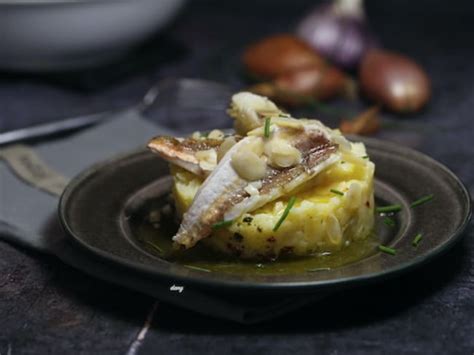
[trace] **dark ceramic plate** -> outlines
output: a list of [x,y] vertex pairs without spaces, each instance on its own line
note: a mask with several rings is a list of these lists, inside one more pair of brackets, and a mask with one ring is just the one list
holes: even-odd
[[[271,275],[251,274],[244,275],[194,270],[176,263],[171,263],[153,254],[139,242],[133,224],[139,219],[143,219],[149,208],[168,195],[170,183],[167,164],[156,156],[146,151],[138,151],[94,166],[73,179],[62,195],[59,207],[60,218],[64,228],[75,243],[104,261],[145,274],[153,282],[158,281],[190,284],[230,291],[234,290],[245,291],[315,291],[327,286],[345,286],[355,283],[383,278],[408,270],[430,259],[438,256],[459,239],[470,218],[471,212],[470,198],[466,189],[456,176],[444,166],[425,155],[410,149],[374,139],[360,138],[366,145],[371,159],[376,165],[376,199],[378,204],[401,204],[404,208],[396,216],[397,228],[377,225],[379,242],[397,249],[397,255],[389,255],[376,250],[362,259],[343,266],[321,272]],[[425,205],[410,209],[411,202],[426,194],[435,194],[434,199]],[[416,248],[411,244],[416,233],[423,233],[423,240]]]

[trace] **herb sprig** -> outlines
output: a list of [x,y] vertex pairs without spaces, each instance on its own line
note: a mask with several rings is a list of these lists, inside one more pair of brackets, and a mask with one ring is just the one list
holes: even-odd
[[396,249],[388,247],[383,245],[379,245],[378,248],[381,251],[388,254],[392,255],[396,255]]
[[270,131],[271,119],[270,117],[266,117],[265,119],[264,130],[264,136],[265,138],[269,138],[270,136]]
[[331,192],[338,195],[343,196],[344,196],[344,193],[338,190],[334,189],[330,189],[330,193]]
[[273,228],[273,231],[277,231],[280,227],[281,225],[287,217],[294,204],[296,200],[296,198],[297,197],[293,196],[289,199],[289,201],[282,215],[278,221]]
[[224,220],[213,224],[212,227],[213,230],[218,229],[230,226],[235,221],[231,220]]
[[432,200],[434,196],[433,194],[428,194],[430,195],[427,195],[418,199],[413,202],[412,202],[410,206],[413,208],[419,206]]
[[380,207],[376,207],[376,212],[379,213],[386,213],[397,212],[401,211],[402,207],[402,206],[398,204],[396,204],[392,205],[384,206]]
[[419,246],[418,245],[421,241],[423,237],[421,233],[418,233],[414,238],[412,242],[412,245],[415,247]]

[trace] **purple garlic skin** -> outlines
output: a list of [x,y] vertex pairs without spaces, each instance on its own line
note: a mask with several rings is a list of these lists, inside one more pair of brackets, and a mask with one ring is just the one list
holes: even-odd
[[308,43],[312,48],[335,64],[346,69],[353,69],[357,67],[366,51],[377,46],[377,41],[366,23],[365,18],[361,9],[352,13],[338,11],[335,5],[331,5],[325,4],[316,8],[301,22],[297,29],[298,36]]

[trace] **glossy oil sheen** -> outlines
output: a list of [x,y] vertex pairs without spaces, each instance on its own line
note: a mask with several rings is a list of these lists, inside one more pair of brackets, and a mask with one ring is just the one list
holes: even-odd
[[[347,265],[375,254],[377,250],[377,246],[381,243],[380,238],[375,232],[363,239],[352,243],[340,250],[332,253],[324,253],[316,254],[306,257],[281,257],[276,260],[244,260],[231,256],[221,254],[206,247],[202,242],[190,249],[181,251],[174,250],[171,239],[177,230],[177,224],[168,219],[159,225],[153,225],[140,215],[136,217],[142,221],[132,228],[133,237],[137,239],[138,245],[148,252],[156,257],[166,260],[171,263],[176,263],[193,269],[211,272],[228,273],[239,275],[255,275],[296,274],[300,273],[323,272]],[[392,238],[397,234],[398,226],[390,227],[383,225],[378,217],[377,229],[386,228],[385,234],[390,234]]]

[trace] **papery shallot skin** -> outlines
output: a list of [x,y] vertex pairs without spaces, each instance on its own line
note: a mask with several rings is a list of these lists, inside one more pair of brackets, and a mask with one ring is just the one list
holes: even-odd
[[428,76],[420,65],[409,58],[400,54],[379,49],[372,49],[364,57],[360,65],[359,72],[359,80],[362,91],[369,98],[374,101],[383,105],[383,107],[398,113],[410,113],[418,111],[424,107],[430,99],[431,93],[431,84]]

